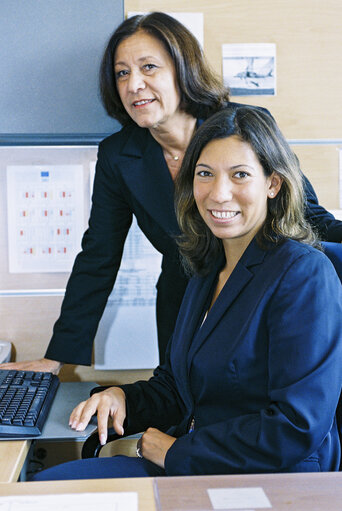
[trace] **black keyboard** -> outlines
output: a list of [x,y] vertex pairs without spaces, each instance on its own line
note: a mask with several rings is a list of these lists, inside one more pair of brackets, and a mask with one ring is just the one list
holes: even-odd
[[39,436],[41,433],[56,392],[59,384],[59,380],[57,376],[50,373],[26,371],[4,370],[0,370],[0,438],[21,438]]

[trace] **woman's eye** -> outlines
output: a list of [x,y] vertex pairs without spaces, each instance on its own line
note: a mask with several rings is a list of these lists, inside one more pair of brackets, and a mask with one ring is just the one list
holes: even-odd
[[248,173],[244,171],[239,171],[234,174],[234,177],[237,177],[239,179],[243,179],[247,177],[248,177]]
[[128,71],[126,70],[120,70],[115,73],[116,79],[122,78],[127,76],[128,75]]
[[212,175],[211,172],[210,172],[206,170],[202,170],[197,172],[197,176],[202,177],[210,177]]
[[144,70],[149,71],[154,69],[158,67],[157,66],[153,64],[146,64],[142,67],[144,67]]

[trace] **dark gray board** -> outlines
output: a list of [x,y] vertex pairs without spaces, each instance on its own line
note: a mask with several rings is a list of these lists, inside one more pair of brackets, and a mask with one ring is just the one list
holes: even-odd
[[107,115],[100,101],[98,87],[98,71],[104,48],[111,34],[124,17],[123,0],[1,0],[0,8],[0,144],[71,144],[76,143],[90,144],[119,129],[119,124]]

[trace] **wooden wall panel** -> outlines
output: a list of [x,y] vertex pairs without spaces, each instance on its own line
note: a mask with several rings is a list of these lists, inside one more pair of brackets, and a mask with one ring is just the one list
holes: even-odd
[[296,153],[300,161],[302,170],[312,184],[318,196],[320,203],[330,210],[335,209],[339,209],[339,173],[338,169],[339,161],[339,154],[338,147],[334,145],[300,145],[302,146],[291,145],[292,150]]
[[342,83],[341,60],[342,32],[340,26],[342,11],[342,4],[340,0],[249,0],[190,0],[186,2],[178,0],[125,0],[125,11],[137,11],[162,10],[168,12],[186,11],[184,12],[198,11],[204,13],[204,50],[210,62],[217,72],[221,73],[221,44],[226,43],[277,43],[277,62],[278,94],[274,97],[253,97],[238,98],[243,102],[264,106],[269,108],[283,130],[287,138],[293,139],[330,138],[342,138],[342,119],[336,112],[342,112]]

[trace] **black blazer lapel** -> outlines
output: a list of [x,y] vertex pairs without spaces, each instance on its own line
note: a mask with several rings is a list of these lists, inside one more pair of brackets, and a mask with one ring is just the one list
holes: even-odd
[[133,195],[145,210],[167,233],[178,234],[179,230],[174,211],[174,185],[163,155],[160,145],[156,142],[147,129],[135,128],[121,150],[120,161],[120,166],[123,179]]

